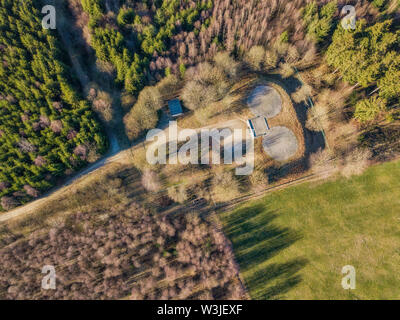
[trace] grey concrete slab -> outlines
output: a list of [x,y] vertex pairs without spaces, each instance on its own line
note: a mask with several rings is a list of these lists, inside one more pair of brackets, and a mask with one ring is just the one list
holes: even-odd
[[282,108],[282,100],[280,95],[273,87],[262,85],[264,86],[258,86],[252,91],[247,100],[247,103],[252,113],[256,116],[260,116],[268,118],[273,118],[281,112]]
[[289,129],[285,127],[281,126],[277,126],[270,129],[263,138],[263,147],[265,152],[272,158],[278,161],[282,162],[288,160],[295,155],[298,149],[298,142],[296,137],[294,133]]

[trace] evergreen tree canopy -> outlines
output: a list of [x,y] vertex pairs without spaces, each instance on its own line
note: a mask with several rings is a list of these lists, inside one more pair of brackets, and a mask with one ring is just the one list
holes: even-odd
[[79,169],[87,163],[89,149],[97,153],[105,152],[107,143],[101,127],[88,103],[80,98],[69,67],[63,59],[62,45],[57,40],[56,32],[43,29],[41,23],[40,2],[32,0],[17,1],[9,0],[0,0],[0,121],[0,197],[6,199],[5,203],[17,204],[25,202],[53,186],[57,177],[62,177],[71,170]]

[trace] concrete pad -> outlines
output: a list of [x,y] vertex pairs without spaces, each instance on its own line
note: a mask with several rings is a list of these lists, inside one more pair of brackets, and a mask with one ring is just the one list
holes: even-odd
[[275,160],[282,162],[288,160],[295,155],[298,149],[298,142],[296,137],[294,133],[289,129],[285,127],[281,126],[277,126],[270,129],[263,138],[263,146],[264,150],[269,156]]
[[251,93],[247,100],[247,103],[252,113],[256,116],[261,116],[267,118],[271,118],[277,115],[281,112],[282,108],[282,100],[280,94],[273,88],[269,86],[257,86]]

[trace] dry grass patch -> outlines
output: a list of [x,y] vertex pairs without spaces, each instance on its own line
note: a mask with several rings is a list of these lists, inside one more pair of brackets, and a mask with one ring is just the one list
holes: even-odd
[[350,177],[353,175],[361,175],[368,167],[370,163],[370,160],[372,156],[371,150],[358,148],[347,154],[343,160],[343,165],[341,171],[342,175],[346,177]]
[[90,210],[96,211],[111,210],[127,202],[130,192],[137,194],[145,192],[140,183],[139,174],[137,170],[126,164],[113,163],[82,179],[75,182],[71,185],[66,187],[59,193],[55,193],[39,206],[29,213],[10,220],[6,224],[17,233],[28,234],[52,224],[51,220],[56,220],[60,217],[65,217],[74,212]]

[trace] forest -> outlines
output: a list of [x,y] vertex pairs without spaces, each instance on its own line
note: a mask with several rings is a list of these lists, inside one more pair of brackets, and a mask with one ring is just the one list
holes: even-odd
[[[229,243],[221,232],[217,232],[212,226],[195,216],[186,215],[172,217],[149,214],[133,202],[130,208],[125,212],[108,216],[106,224],[103,217],[93,218],[90,213],[72,215],[69,219],[69,225],[60,225],[50,229],[46,234],[35,233],[25,240],[0,249],[2,267],[0,271],[0,299],[119,299],[129,297],[136,300],[147,299],[170,299],[178,297],[185,299],[214,299],[241,298],[244,293],[237,281],[238,269],[233,259],[233,253]],[[41,269],[46,262],[57,265],[57,291],[48,291],[40,290]],[[13,279],[14,284],[9,286],[9,279]],[[71,223],[78,229],[71,229]],[[29,268],[25,263],[29,261]]]
[[384,113],[388,120],[393,120],[399,116],[398,108],[400,100],[400,31],[390,18],[381,22],[377,22],[369,26],[365,20],[359,20],[355,32],[347,32],[342,28],[337,28],[326,54],[328,64],[336,68],[342,75],[344,80],[352,85],[370,89],[370,94],[365,98],[357,102],[355,109],[354,117],[361,122],[372,121]]
[[[360,139],[364,145],[371,145],[372,130],[383,130],[381,135],[392,135],[393,129],[381,129],[396,122],[399,117],[398,107],[399,67],[399,40],[398,19],[393,8],[399,1],[363,1],[355,2],[358,19],[356,30],[344,30],[340,23],[340,9],[344,1],[256,1],[206,0],[198,1],[160,0],[142,1],[70,0],[87,16],[90,43],[99,61],[110,64],[115,83],[123,95],[131,96],[124,122],[127,137],[132,141],[156,125],[167,95],[145,87],[160,82],[161,86],[169,86],[174,93],[184,85],[186,71],[200,62],[212,60],[220,50],[239,60],[258,73],[262,64],[266,71],[273,73],[277,70],[288,77],[294,73],[294,68],[305,73],[318,73],[326,64],[329,68],[322,77],[337,77],[327,82],[327,88],[336,89],[340,81],[352,85],[352,94],[345,97],[346,111],[329,111],[327,116],[317,107],[315,113],[324,118],[339,112],[348,115],[360,123]],[[62,177],[97,159],[108,148],[102,126],[91,109],[90,102],[85,100],[71,71],[66,53],[60,48],[57,32],[42,29],[40,24],[39,1],[29,1],[19,7],[10,1],[2,1],[1,50],[3,62],[1,66],[1,149],[0,193],[3,209],[7,210],[38,196],[51,187]],[[306,83],[314,88],[309,93],[318,101],[320,88],[313,86],[314,79]],[[310,123],[318,116],[310,114]]]
[[[293,46],[289,54],[310,59],[308,65],[298,66],[296,62],[283,66],[289,71],[295,66],[298,70],[315,68],[326,63],[332,68],[329,72],[340,76],[341,80],[354,86],[353,91],[357,98],[357,105],[352,105],[354,118],[363,125],[384,118],[390,122],[398,118],[397,101],[399,62],[398,54],[399,44],[398,18],[394,13],[399,1],[353,1],[348,4],[355,4],[357,15],[357,27],[355,31],[342,29],[340,10],[345,1],[233,1],[229,0],[191,1],[166,0],[162,1],[120,1],[119,5],[100,0],[82,0],[83,10],[90,16],[89,25],[92,39],[91,43],[99,60],[111,63],[115,71],[115,80],[125,90],[135,96],[145,87],[173,74],[183,79],[187,69],[203,61],[211,61],[218,51],[225,51],[241,61],[247,54],[257,54],[254,47],[263,46],[274,58],[273,45],[278,39]],[[143,130],[151,128],[158,120],[157,110],[161,107],[149,108],[147,112],[136,106],[125,120],[129,138],[137,138]],[[140,122],[152,124],[141,126]],[[369,93],[362,90],[370,87]]]
[[[109,147],[103,124],[95,112],[96,104],[114,108],[116,101],[121,104],[122,115],[115,125],[122,130],[132,145],[119,153],[118,163],[108,163],[93,175],[89,175],[61,193],[31,214],[0,225],[0,299],[249,299],[249,293],[240,278],[240,272],[231,244],[218,223],[217,209],[309,175],[325,178],[358,175],[373,164],[400,156],[400,0],[320,0],[267,0],[67,0],[64,7],[74,13],[65,19],[76,19],[73,28],[82,28],[83,40],[81,62],[93,57],[94,62],[82,69],[92,74],[86,88],[80,88],[69,57],[63,49],[56,30],[44,30],[41,26],[40,2],[35,0],[16,1],[0,0],[0,187],[1,209],[8,210],[38,197],[65,177],[101,157]],[[284,102],[286,119],[298,130],[297,139],[301,146],[297,155],[286,162],[278,162],[262,152],[262,142],[258,140],[254,174],[248,177],[239,177],[233,174],[233,166],[150,166],[145,157],[146,145],[141,139],[148,130],[156,127],[169,99],[179,97],[186,112],[178,121],[181,128],[198,128],[238,118],[248,119],[245,109],[248,91],[263,80],[278,90]],[[57,290],[47,292],[40,289],[41,269],[45,263],[57,267]],[[345,30],[341,24],[341,8],[346,4],[354,4],[357,14],[356,29]],[[245,249],[254,240],[240,235],[240,221],[235,219],[233,229]],[[100,82],[111,82],[112,86],[104,89]],[[258,254],[249,257],[258,262]],[[257,243],[256,251],[265,249]]]
[[[128,93],[136,94],[145,86],[148,73],[147,68],[153,71],[157,68],[153,59],[163,56],[168,50],[176,34],[189,32],[199,34],[201,27],[205,28],[210,23],[209,19],[212,0],[204,0],[196,2],[175,0],[157,1],[121,1],[122,5],[113,12],[107,5],[107,1],[97,0],[82,0],[82,6],[84,11],[90,15],[89,25],[92,37],[92,45],[99,59],[110,63],[116,68],[116,83],[121,85]],[[163,71],[169,73],[171,61]],[[180,70],[184,69],[183,61],[180,65]]]
[[108,143],[101,124],[97,119],[88,102],[82,98],[55,31],[42,29],[40,7],[39,1],[30,1],[17,2],[9,0],[1,0],[0,11],[0,102],[0,191],[2,209],[7,210],[38,196],[56,184],[59,179],[74,172],[88,163],[94,161],[107,150]]
[[[180,207],[172,207],[173,211],[165,212],[166,206],[153,199],[144,200],[138,174],[129,164],[114,166],[79,189],[70,193],[74,201],[65,197],[48,204],[27,220],[0,226],[0,299],[135,299],[239,299],[247,297],[245,291],[239,280],[238,271],[230,242],[212,221],[200,216],[198,211],[182,211]],[[54,265],[57,277],[56,290],[40,290],[43,264]]]

